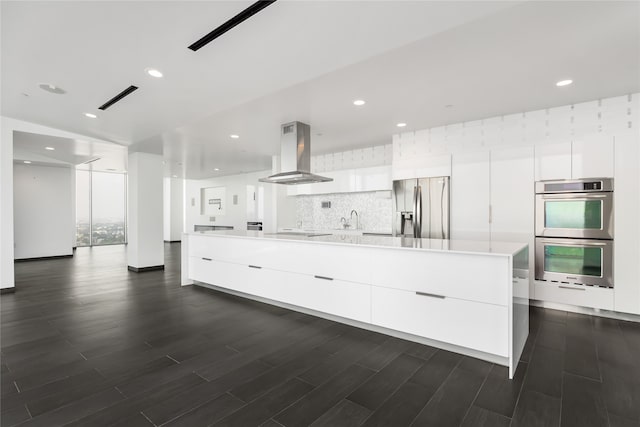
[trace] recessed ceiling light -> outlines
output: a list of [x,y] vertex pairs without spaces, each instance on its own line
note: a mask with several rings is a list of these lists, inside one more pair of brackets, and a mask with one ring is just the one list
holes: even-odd
[[30,164],[33,162],[26,160],[23,162],[26,164]]
[[231,133],[230,138],[234,139],[238,139],[239,137],[240,136],[236,134],[232,134]]
[[65,90],[57,86],[50,84],[40,84],[39,86],[41,89],[54,94],[65,94],[66,92]]
[[89,118],[96,118],[98,117],[94,114],[90,113],[84,113],[85,116]]
[[397,123],[397,125],[396,126],[401,128],[406,126],[408,124],[404,123],[400,122],[402,123]]
[[447,108],[451,108],[455,105],[451,104],[448,104],[443,107]]
[[565,86],[567,86],[573,83],[573,80],[569,79],[565,79],[567,80],[562,80],[557,82],[556,85],[556,86],[560,87]]
[[145,71],[151,76],[154,77],[159,78],[163,77],[163,73],[156,69],[151,68],[147,68]]
[[108,168],[105,170],[110,171],[116,171],[116,169],[114,168]]
[[212,169],[215,171],[219,171],[221,169],[217,168]]
[[353,101],[353,104],[357,106],[361,106],[365,104],[366,102],[363,100],[357,100]]
[[177,178],[179,176],[175,175],[172,175],[173,178]]
[[49,150],[52,151],[56,149],[53,147],[47,147],[49,146],[45,147],[46,150]]

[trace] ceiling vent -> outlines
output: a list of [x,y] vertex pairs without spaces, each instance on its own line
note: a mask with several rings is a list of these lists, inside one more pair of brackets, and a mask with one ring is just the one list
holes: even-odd
[[114,104],[118,102],[133,92],[138,89],[138,87],[133,85],[132,85],[127,88],[112,98],[101,106],[98,108],[101,110],[105,110]]
[[258,1],[253,4],[236,15],[200,39],[187,47],[194,52],[198,50],[249,18],[275,2],[277,0],[271,0],[269,1]]

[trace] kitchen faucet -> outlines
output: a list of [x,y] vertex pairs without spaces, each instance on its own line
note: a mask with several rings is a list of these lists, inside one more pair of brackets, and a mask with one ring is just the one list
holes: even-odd
[[359,225],[359,217],[358,213],[354,208],[350,213],[350,221],[352,218],[352,216],[355,212],[356,216],[356,228],[354,229],[358,230],[360,228]]

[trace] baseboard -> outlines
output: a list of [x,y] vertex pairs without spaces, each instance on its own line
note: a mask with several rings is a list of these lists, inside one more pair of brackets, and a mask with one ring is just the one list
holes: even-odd
[[15,259],[14,262],[27,262],[31,261],[50,260],[55,259],[72,258],[74,254],[70,254],[68,255],[61,255],[53,256],[39,257],[27,258]]
[[164,240],[165,243],[179,243],[182,241],[180,240]]
[[14,287],[6,288],[4,288],[0,289],[0,294],[4,294],[15,293],[16,290],[15,285]]
[[608,310],[591,308],[576,306],[571,305],[530,299],[530,305],[543,308],[563,311],[594,316],[604,317],[619,320],[638,322],[640,322],[640,315],[612,311]]
[[127,267],[129,271],[132,271],[138,273],[151,271],[164,270],[164,265],[156,265],[158,266],[141,267],[137,267],[129,266]]

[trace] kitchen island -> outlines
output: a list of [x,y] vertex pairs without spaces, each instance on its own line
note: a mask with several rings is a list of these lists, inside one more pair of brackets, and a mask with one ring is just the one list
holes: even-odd
[[262,301],[483,359],[509,367],[509,376],[513,377],[528,334],[528,245],[523,243],[448,240],[379,236],[347,236],[257,232],[251,231],[186,232],[182,241],[182,285],[195,284]]

